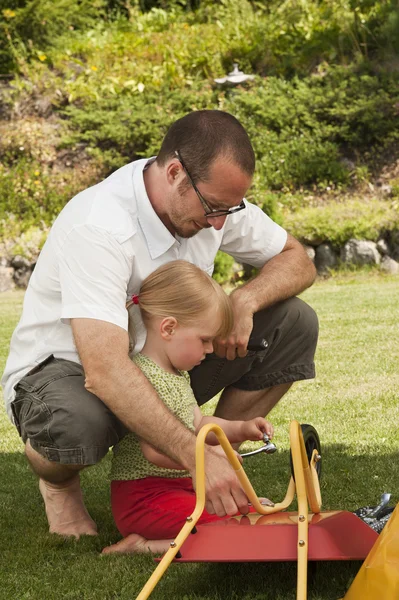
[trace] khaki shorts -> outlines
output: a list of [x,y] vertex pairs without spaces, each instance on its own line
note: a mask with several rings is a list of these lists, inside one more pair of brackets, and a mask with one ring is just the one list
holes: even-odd
[[[84,384],[85,379],[82,365],[50,356],[28,373],[15,387],[16,395],[12,408],[15,424],[24,442],[29,439],[32,447],[47,459],[65,464],[88,465],[97,463],[128,431],[125,427],[100,399],[85,389]],[[256,340],[266,339],[268,348],[257,351],[249,351],[246,357],[229,361],[212,354],[190,373],[192,385],[198,404],[202,405],[228,386],[244,390],[258,390],[281,384],[315,377],[314,358],[318,334],[318,321],[313,309],[298,298],[291,298],[255,315],[252,338]]]

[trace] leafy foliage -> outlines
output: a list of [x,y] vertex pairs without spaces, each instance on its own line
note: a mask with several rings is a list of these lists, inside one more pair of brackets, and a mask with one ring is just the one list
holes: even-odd
[[385,232],[399,229],[399,222],[398,201],[383,201],[375,200],[365,203],[358,199],[354,199],[345,203],[333,202],[323,205],[301,209],[286,216],[284,223],[288,230],[295,236],[310,244],[318,244],[327,240],[338,248],[351,238],[377,241]]
[[31,57],[35,57],[42,61],[46,60],[45,50],[53,44],[54,40],[67,30],[84,29],[94,26],[98,18],[104,17],[105,4],[104,0],[58,0],[54,2],[50,0],[0,0],[0,71],[5,72],[20,69],[24,60]]
[[[385,158],[393,159],[397,154],[399,130],[399,87],[397,81],[397,60],[399,49],[399,13],[396,0],[311,0],[307,2],[292,0],[260,2],[245,0],[175,0],[169,3],[162,0],[0,0],[0,71],[14,78],[1,86],[0,111],[9,117],[35,114],[37,102],[43,99],[59,132],[51,157],[38,153],[35,148],[46,146],[42,137],[29,150],[22,130],[9,146],[0,140],[0,220],[13,213],[21,231],[33,225],[49,224],[68,199],[81,188],[133,159],[156,154],[169,124],[189,111],[205,108],[219,108],[237,116],[249,132],[257,158],[257,172],[248,198],[301,238],[328,233],[334,242],[363,231],[375,236],[365,225],[375,221],[366,205],[345,212],[343,205],[317,210],[302,199],[325,190],[347,190],[349,186],[369,181]],[[212,81],[230,69],[236,60],[242,70],[256,74],[255,80],[234,89],[221,89]],[[83,175],[75,163],[75,172],[59,169],[59,153],[83,154],[92,167]],[[388,223],[379,209],[380,228],[398,227],[394,219]]]

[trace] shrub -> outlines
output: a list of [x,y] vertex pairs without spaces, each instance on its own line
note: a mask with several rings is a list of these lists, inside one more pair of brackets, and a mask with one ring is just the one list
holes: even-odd
[[92,183],[99,176],[94,167],[83,172],[72,170],[67,170],[63,172],[54,172],[48,168],[43,169],[43,165],[34,159],[23,156],[10,167],[0,165],[0,240],[9,233],[10,219],[13,223],[12,229],[13,236],[21,234],[33,226],[44,228],[50,225],[66,203],[77,193]]
[[219,251],[215,258],[213,277],[219,284],[222,284],[230,281],[232,272],[232,267],[234,263],[234,259],[230,256],[224,253]]
[[84,107],[70,106],[64,112],[76,132],[64,138],[64,144],[69,145],[84,142],[94,155],[101,155],[102,160],[108,169],[118,168],[125,163],[141,157],[155,155],[158,151],[162,140],[168,128],[172,122],[194,109],[208,108],[211,104],[210,99],[212,95],[211,90],[194,88],[171,91],[164,89],[162,96],[164,101],[160,101],[160,94],[150,90],[145,94],[128,94],[118,97],[106,98],[95,103],[88,103]]
[[290,233],[305,243],[317,245],[325,241],[329,241],[333,245],[338,248],[352,238],[376,241],[385,232],[399,229],[399,218],[398,207],[394,201],[384,201],[375,199],[367,202],[356,199],[344,202],[333,202],[303,209],[299,209],[295,212],[284,216],[284,225]]
[[98,19],[105,16],[105,0],[58,0],[54,2],[50,0],[0,0],[0,8],[2,20],[0,22],[0,72],[7,73],[19,69],[21,60],[34,56],[42,61],[46,60],[45,50],[54,43],[55,39],[67,30],[81,29],[95,26]]

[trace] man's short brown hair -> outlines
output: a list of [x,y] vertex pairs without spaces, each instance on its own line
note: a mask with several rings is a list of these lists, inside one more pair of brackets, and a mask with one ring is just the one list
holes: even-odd
[[243,171],[252,177],[255,167],[255,155],[247,133],[239,121],[229,113],[217,110],[201,110],[189,113],[172,124],[167,133],[162,143],[157,159],[158,165],[163,166],[169,160],[175,156],[175,150],[179,151],[195,183],[199,181],[206,181],[209,176],[209,168],[217,157],[222,156],[233,161]]

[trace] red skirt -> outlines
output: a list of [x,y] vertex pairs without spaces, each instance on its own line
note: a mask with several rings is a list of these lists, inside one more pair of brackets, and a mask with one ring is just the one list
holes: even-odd
[[[193,513],[196,502],[196,497],[191,478],[171,478],[149,477],[143,479],[111,482],[111,501],[113,516],[119,531],[124,538],[131,533],[136,533],[147,539],[167,539],[174,538],[186,522],[186,518]],[[205,509],[197,524],[202,524],[229,518],[210,514]]]

